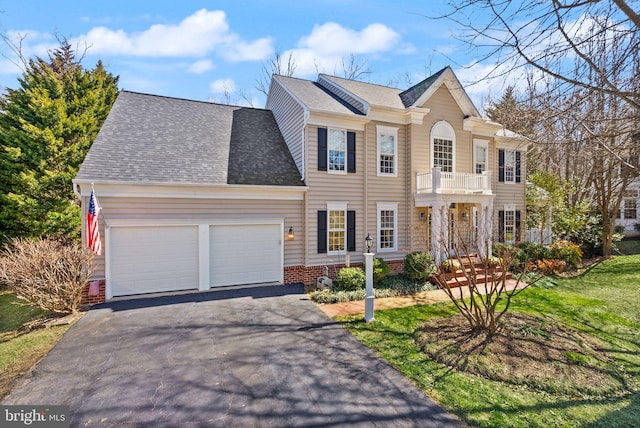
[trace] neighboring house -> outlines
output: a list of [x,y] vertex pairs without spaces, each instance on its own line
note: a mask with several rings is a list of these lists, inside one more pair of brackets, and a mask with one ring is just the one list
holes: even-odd
[[263,282],[311,283],[327,269],[332,273],[345,264],[362,264],[365,238],[369,233],[374,240],[374,252],[399,272],[407,251],[429,250],[439,262],[465,242],[468,251],[483,254],[493,241],[518,242],[523,229],[525,210],[525,145],[500,125],[482,118],[449,66],[406,91],[321,74],[316,82],[281,76],[273,76],[265,110],[236,107],[125,92],[121,93],[74,181],[85,208],[92,184],[103,210],[100,219],[106,255],[97,258],[96,278],[106,280],[106,297],[181,289],[207,289],[217,286]]
[[640,180],[636,180],[630,184],[624,194],[615,222],[616,226],[622,228],[622,233],[627,237],[635,237],[640,235],[640,230],[636,229],[636,225],[640,223],[638,210],[640,209]]

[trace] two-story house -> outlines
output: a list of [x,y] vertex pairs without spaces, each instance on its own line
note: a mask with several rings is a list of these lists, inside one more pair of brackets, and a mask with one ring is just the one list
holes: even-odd
[[324,75],[313,81],[273,75],[266,109],[253,109],[126,92],[122,91],[73,183],[86,211],[88,196],[93,188],[103,211],[99,217],[104,253],[96,258],[95,278],[103,283],[102,291],[93,301],[124,295],[186,289],[208,290],[212,287],[263,282],[285,283],[314,282],[328,267],[331,272],[347,263],[362,264],[366,235],[374,239],[374,252],[399,272],[407,251],[431,251],[438,262],[465,243],[467,251],[483,254],[493,241],[518,242],[525,211],[525,145],[502,126],[482,118],[449,66],[407,90],[403,90]]
[[[460,251],[463,242],[468,250],[483,254],[493,238],[506,243],[519,241],[522,219],[525,212],[524,144],[500,125],[482,118],[449,66],[405,91],[321,74],[316,82],[281,76],[273,76],[266,107],[272,111],[308,189],[305,201],[305,266],[342,265],[345,255],[356,250],[355,243],[369,233],[374,239],[377,255],[391,262],[402,261],[408,251],[422,250],[431,251],[439,262],[446,257],[447,250]],[[361,260],[356,253],[352,259]]]

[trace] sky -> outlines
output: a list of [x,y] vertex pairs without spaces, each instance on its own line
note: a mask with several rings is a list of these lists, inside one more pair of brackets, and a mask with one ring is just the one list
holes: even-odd
[[[442,2],[418,0],[221,0],[214,1],[168,0],[143,1],[33,0],[12,1],[0,0],[0,32],[8,39],[21,44],[23,55],[31,58],[38,56],[46,58],[47,52],[58,46],[57,38],[66,38],[83,58],[82,65],[91,69],[101,59],[109,73],[119,76],[119,89],[174,97],[264,107],[265,97],[256,87],[264,75],[263,69],[277,52],[284,58],[294,57],[295,77],[316,80],[318,72],[342,76],[344,68],[342,63],[353,57],[370,72],[360,80],[405,89],[450,64],[478,108],[488,94],[498,98],[505,88],[494,82],[469,85],[488,64],[476,64],[472,52],[455,38],[455,30],[450,22],[428,18],[442,13]],[[0,46],[0,89],[18,87],[21,73],[16,57],[6,43]]]

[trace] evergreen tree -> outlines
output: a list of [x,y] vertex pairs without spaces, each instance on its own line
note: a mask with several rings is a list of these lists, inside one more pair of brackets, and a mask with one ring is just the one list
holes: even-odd
[[524,136],[529,136],[533,131],[534,126],[536,122],[536,111],[517,98],[515,90],[513,86],[508,86],[503,95],[498,102],[491,102],[489,106],[485,108],[488,117],[493,121],[501,124],[507,129]]
[[49,235],[69,239],[77,239],[80,233],[80,208],[72,190],[72,181],[107,115],[118,93],[118,78],[108,74],[100,60],[92,70],[85,70],[67,41],[63,40],[58,48],[50,53],[47,60],[39,57],[29,60],[22,76],[18,79],[19,89],[8,89],[0,98],[0,242],[5,242],[11,238]]

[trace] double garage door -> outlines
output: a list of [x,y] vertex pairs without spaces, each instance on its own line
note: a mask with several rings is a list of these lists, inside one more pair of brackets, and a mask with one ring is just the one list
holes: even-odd
[[208,272],[208,283],[209,287],[281,281],[282,275],[281,224],[261,224],[235,225],[210,225],[204,234],[202,227],[197,225],[111,227],[108,249],[111,295],[118,296],[178,290],[202,289],[202,274]]

